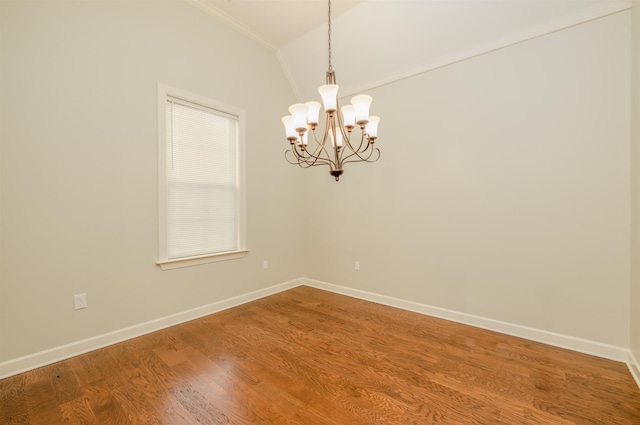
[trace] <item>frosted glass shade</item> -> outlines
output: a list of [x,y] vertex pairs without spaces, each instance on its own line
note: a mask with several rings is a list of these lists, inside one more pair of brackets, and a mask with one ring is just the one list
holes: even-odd
[[321,106],[322,105],[318,102],[312,101],[313,102],[308,102],[305,104],[308,108],[307,115],[307,123],[309,124],[313,124],[318,125],[319,113]]
[[303,132],[307,130],[307,118],[308,106],[304,104],[298,103],[299,104],[294,104],[289,107],[289,111],[293,117],[293,121],[295,129],[299,132]]
[[367,124],[366,125],[366,132],[369,136],[369,138],[373,140],[373,139],[377,138],[378,126],[380,119],[380,117],[376,116],[370,116]]
[[355,111],[355,116],[357,124],[362,124],[367,122],[369,117],[369,112],[370,106],[373,100],[371,96],[367,95],[359,95],[352,98],[351,103],[354,107]]
[[297,139],[298,135],[295,129],[294,121],[292,115],[287,115],[289,116],[284,116],[281,120],[285,128],[286,135],[287,139],[293,139],[293,140]]
[[332,133],[329,134],[331,139],[332,144],[335,149],[336,145],[338,147],[342,147],[343,143],[342,135],[340,131],[337,131],[336,133],[336,137],[335,141]]
[[355,108],[351,105],[346,105],[341,108],[341,110],[343,117],[343,123],[345,127],[355,127],[356,120],[355,119]]
[[325,111],[330,113],[336,111],[337,107],[337,93],[340,86],[333,84],[319,86],[318,91],[322,98],[324,106]]

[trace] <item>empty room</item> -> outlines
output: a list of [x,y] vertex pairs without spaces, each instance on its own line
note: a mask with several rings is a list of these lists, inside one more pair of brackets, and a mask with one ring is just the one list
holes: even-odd
[[640,424],[640,0],[0,0],[0,424],[190,425],[195,424],[504,424]]

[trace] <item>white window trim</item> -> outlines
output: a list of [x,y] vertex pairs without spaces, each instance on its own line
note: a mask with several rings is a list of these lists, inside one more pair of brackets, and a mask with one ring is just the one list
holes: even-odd
[[[242,258],[249,252],[246,246],[246,193],[245,152],[245,114],[244,110],[209,99],[205,97],[185,91],[181,89],[158,83],[157,113],[158,121],[158,175],[159,247],[159,258],[156,264],[160,266],[162,270],[166,270],[234,259]],[[177,98],[202,105],[237,116],[238,132],[238,180],[239,184],[238,201],[239,222],[238,249],[234,251],[173,259],[168,258],[167,249],[166,183],[167,179],[166,170],[166,102],[168,95]]]

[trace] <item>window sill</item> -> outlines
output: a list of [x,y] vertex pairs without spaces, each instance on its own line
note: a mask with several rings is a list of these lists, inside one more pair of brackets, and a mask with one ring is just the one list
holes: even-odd
[[156,263],[163,270],[168,270],[216,262],[236,259],[243,258],[248,252],[248,250],[240,250],[236,251],[203,255],[201,256],[187,257],[175,259],[161,260]]

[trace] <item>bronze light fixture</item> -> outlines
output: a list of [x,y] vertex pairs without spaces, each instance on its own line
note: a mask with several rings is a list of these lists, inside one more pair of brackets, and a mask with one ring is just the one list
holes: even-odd
[[[338,181],[343,172],[343,165],[354,162],[376,162],[380,156],[380,150],[373,145],[377,137],[377,130],[380,117],[368,115],[373,97],[366,95],[357,95],[351,99],[351,104],[340,108],[338,100],[338,87],[331,61],[331,0],[328,0],[328,69],[326,73],[326,84],[318,88],[324,105],[317,102],[297,103],[289,107],[290,114],[282,118],[290,148],[285,153],[286,160],[303,168],[324,165],[330,166],[330,174]],[[324,133],[320,136],[315,132],[319,125],[320,110],[323,105],[325,114]],[[360,130],[357,136],[353,131],[357,126]]]

